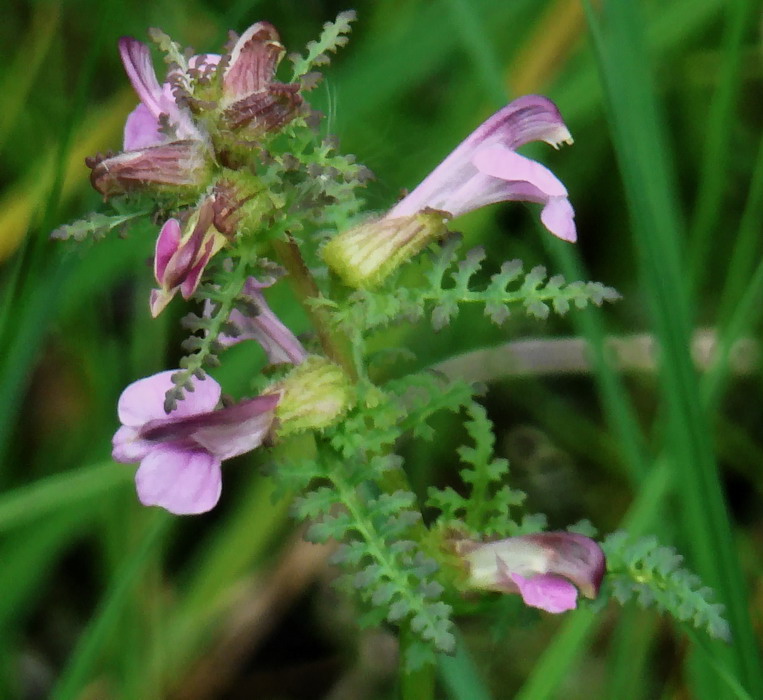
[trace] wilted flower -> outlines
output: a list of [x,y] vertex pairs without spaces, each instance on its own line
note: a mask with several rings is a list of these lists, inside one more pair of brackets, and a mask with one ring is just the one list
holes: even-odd
[[284,84],[274,80],[276,69],[285,52],[275,28],[269,22],[258,22],[249,27],[237,40],[232,50],[223,75],[223,94],[220,101],[221,115],[221,126],[234,130],[243,127],[252,133],[274,131],[293,119],[302,103],[298,84]]
[[488,119],[469,136],[409,194],[380,219],[343,233],[331,240],[322,250],[326,262],[352,286],[375,285],[403,261],[408,259],[444,232],[443,221],[496,202],[515,200],[542,203],[541,221],[548,230],[558,237],[571,242],[576,240],[574,213],[564,185],[544,166],[517,153],[516,149],[531,141],[544,141],[555,147],[562,143],[572,143],[572,138],[555,104],[543,96],[529,95],[515,100]]
[[249,147],[236,136],[229,138],[224,133],[241,131],[246,135],[259,136],[279,129],[296,116],[302,104],[298,84],[284,84],[274,80],[275,70],[285,51],[273,26],[266,22],[258,22],[251,26],[235,43],[229,55],[199,54],[171,68],[163,85],[158,82],[147,45],[133,38],[123,36],[119,41],[119,51],[126,72],[141,102],[128,116],[124,127],[123,154],[90,157],[85,163],[92,169],[91,180],[94,187],[106,197],[140,188],[171,188],[195,192],[203,190],[213,176],[216,164],[231,164],[230,149]]
[[565,532],[548,532],[512,537],[500,541],[481,543],[462,541],[457,544],[457,550],[468,566],[468,586],[473,588],[520,594],[527,605],[556,613],[576,608],[578,591],[590,599],[597,596],[606,565],[603,551],[595,541],[580,534]]
[[[141,102],[128,116],[124,128],[123,153],[113,156],[90,158],[85,161],[92,170],[91,179],[93,187],[107,197],[137,188],[158,186],[200,189],[206,184],[211,166],[211,148],[208,136],[195,123],[189,110],[177,102],[170,83],[159,84],[153,67],[148,46],[130,37],[122,37],[119,41],[119,51],[127,74]],[[213,54],[194,56],[188,64],[199,70],[205,65],[215,65],[221,58]]]
[[217,503],[221,490],[221,461],[255,449],[263,442],[273,425],[275,408],[279,400],[279,394],[267,394],[216,410],[221,392],[219,384],[210,378],[195,381],[193,387],[168,416],[164,410],[165,393],[173,388],[172,371],[166,371],[131,383],[123,392],[118,403],[118,415],[122,424],[113,437],[113,458],[121,463],[141,462],[135,477],[139,500],[145,505],[158,505],[175,514],[196,514],[208,511]]
[[90,177],[92,186],[106,198],[135,190],[150,188],[157,190],[183,190],[189,193],[200,191],[208,181],[210,169],[209,157],[203,144],[195,141],[179,141],[143,149],[127,151],[120,154],[87,158],[86,163],[92,170]]
[[213,255],[225,244],[226,238],[213,227],[214,203],[212,198],[206,198],[189,219],[184,234],[177,219],[171,218],[162,227],[156,242],[154,262],[154,273],[160,288],[152,290],[150,298],[150,307],[152,316],[157,317],[179,290],[185,299],[190,298],[198,286],[204,269]]

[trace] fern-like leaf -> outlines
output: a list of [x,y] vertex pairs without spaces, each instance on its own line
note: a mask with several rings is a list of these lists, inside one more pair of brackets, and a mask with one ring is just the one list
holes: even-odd
[[91,238],[96,241],[101,240],[114,231],[122,233],[128,223],[137,218],[148,214],[150,210],[144,210],[124,214],[110,215],[99,213],[92,213],[85,218],[72,223],[63,225],[51,232],[50,238],[58,240],[67,240],[72,239],[78,242]]
[[312,67],[326,65],[331,61],[326,53],[335,53],[340,48],[347,44],[352,22],[357,18],[354,10],[340,12],[334,22],[326,22],[323,26],[323,31],[318,39],[307,44],[307,53],[304,57],[298,54],[293,54],[288,57],[294,65],[292,81],[296,81],[307,74]]
[[712,637],[730,641],[730,628],[723,615],[724,607],[712,601],[713,591],[703,585],[697,576],[682,566],[683,558],[672,548],[660,545],[655,537],[645,537],[634,540],[622,531],[609,535],[601,545],[607,557],[608,574],[605,579],[606,587],[614,598],[622,604],[634,598],[642,607],[655,606],[661,611],[666,611],[678,620],[704,630]]
[[519,523],[511,517],[513,509],[522,505],[526,497],[523,492],[501,484],[508,473],[508,461],[493,456],[495,438],[492,424],[484,408],[473,400],[464,405],[468,418],[465,423],[466,430],[474,445],[458,447],[458,455],[467,466],[459,472],[463,482],[468,487],[469,497],[460,494],[450,487],[443,489],[429,488],[427,505],[441,511],[437,522],[444,527],[465,530],[474,537],[496,536],[503,537],[539,531],[545,529],[545,515],[525,515]]
[[441,411],[457,412],[472,401],[475,389],[469,384],[460,380],[446,381],[432,373],[425,372],[390,381],[384,388],[398,398],[404,409],[404,414],[399,423],[402,432],[411,430],[414,436],[429,440],[433,438],[434,432],[428,422],[433,415]]
[[597,282],[580,282],[566,283],[562,276],[547,277],[545,268],[538,266],[524,274],[520,260],[505,262],[487,285],[476,280],[481,275],[485,254],[482,248],[476,248],[468,252],[462,260],[458,258],[459,238],[455,236],[444,244],[424,276],[425,286],[414,288],[398,284],[397,276],[393,276],[382,288],[373,290],[364,289],[353,292],[344,305],[338,305],[334,310],[335,323],[344,328],[362,329],[369,331],[402,320],[416,321],[429,312],[433,328],[439,330],[448,324],[457,316],[460,306],[464,304],[478,304],[483,306],[485,314],[495,323],[500,325],[508,319],[512,308],[523,308],[526,314],[545,320],[552,310],[560,315],[566,313],[572,305],[580,309],[591,303],[596,305],[619,299],[619,294],[615,290]]

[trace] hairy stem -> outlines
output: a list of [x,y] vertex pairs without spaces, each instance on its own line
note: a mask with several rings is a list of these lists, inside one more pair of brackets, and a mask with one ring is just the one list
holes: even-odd
[[[309,316],[317,333],[322,346],[328,357],[341,366],[354,381],[358,381],[358,369],[353,358],[352,345],[347,335],[337,328],[332,322],[328,312],[323,308],[310,304],[308,300],[320,298],[321,293],[294,239],[290,236],[288,241],[273,241],[274,248],[282,264],[286,268],[294,290],[301,304]],[[398,490],[411,490],[406,474],[401,470],[392,470],[385,473],[380,483],[381,488],[386,492],[392,493]]]
[[[274,249],[289,275],[293,289],[312,322],[325,354],[342,367],[354,382],[358,382],[361,363],[359,343],[352,343],[350,337],[336,327],[326,309],[310,303],[310,299],[319,299],[321,293],[295,241],[290,236],[287,241],[273,241]],[[408,602],[410,608],[426,615],[408,581],[401,578],[398,567],[378,536],[372,522],[367,519],[362,502],[355,490],[337,473],[329,476],[345,506],[352,516],[357,532],[366,542],[373,557],[390,581],[395,581],[399,592]],[[400,671],[401,697],[405,700],[431,700],[434,696],[434,664],[426,664],[413,672],[406,669],[406,651],[417,639],[416,633],[412,630],[408,621],[401,621],[400,643]],[[406,473],[401,469],[386,471],[377,484],[386,493],[411,490]],[[412,526],[416,538],[422,544],[426,543],[428,531],[421,521]],[[429,620],[430,625],[434,626],[434,620]]]

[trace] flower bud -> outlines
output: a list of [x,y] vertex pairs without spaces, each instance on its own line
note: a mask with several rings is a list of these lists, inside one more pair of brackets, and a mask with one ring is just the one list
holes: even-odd
[[444,212],[428,209],[408,216],[392,218],[387,217],[366,223],[339,234],[324,246],[321,253],[324,260],[348,285],[355,287],[373,287],[380,283],[397,268],[421,251],[431,242],[448,233],[445,223],[449,216]]
[[316,356],[309,356],[284,379],[269,388],[266,393],[281,392],[281,398],[275,413],[280,423],[277,434],[281,437],[292,433],[310,429],[322,429],[334,423],[354,403],[349,379],[339,366],[324,358]]
[[189,218],[185,225],[185,231],[177,219],[169,219],[162,227],[156,242],[154,262],[154,272],[159,288],[151,291],[150,304],[152,316],[157,317],[179,290],[185,299],[190,299],[198,286],[205,268],[209,261],[226,243],[225,237],[216,230],[212,223],[214,212],[213,198],[207,197]]

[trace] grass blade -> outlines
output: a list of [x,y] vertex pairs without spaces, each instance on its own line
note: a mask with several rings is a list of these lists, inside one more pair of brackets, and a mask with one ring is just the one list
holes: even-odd
[[118,573],[111,588],[103,599],[95,616],[83,634],[60,679],[51,695],[51,700],[69,700],[79,697],[86,683],[92,679],[101,653],[101,649],[121,618],[124,606],[127,602],[145,567],[152,559],[155,548],[159,546],[173,521],[170,516],[162,514],[157,517],[138,547],[125,561]]
[[713,452],[709,422],[700,399],[699,385],[690,354],[691,306],[686,287],[679,238],[682,227],[671,170],[666,156],[668,149],[648,70],[647,54],[643,44],[642,21],[633,2],[614,0],[607,3],[605,17],[600,20],[586,4],[608,106],[615,147],[628,199],[643,282],[662,355],[661,391],[668,419],[666,428],[671,462],[675,464],[681,484],[679,491],[683,532],[693,565],[726,606],[736,642],[729,650],[715,644],[718,654],[727,657],[754,696],[763,694],[763,682],[755,639],[747,610],[747,597]]
[[0,534],[51,515],[55,511],[63,509],[78,508],[85,501],[98,498],[116,488],[132,482],[133,470],[109,461],[102,464],[85,467],[45,478],[31,484],[3,493],[0,497]]

